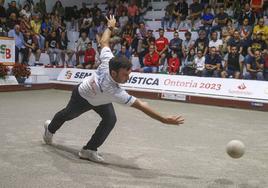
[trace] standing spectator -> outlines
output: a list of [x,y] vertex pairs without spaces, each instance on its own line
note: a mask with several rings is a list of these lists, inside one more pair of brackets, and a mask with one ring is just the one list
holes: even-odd
[[260,18],[258,21],[258,24],[254,26],[253,33],[253,37],[256,38],[258,33],[261,33],[262,34],[262,38],[268,45],[268,26],[266,25],[264,25],[264,18]]
[[186,57],[190,50],[190,49],[194,47],[195,41],[191,39],[191,37],[192,33],[188,31],[184,33],[185,37],[185,41],[184,39],[182,45],[183,57]]
[[230,46],[231,50],[230,53],[226,54],[224,58],[224,65],[223,70],[221,73],[222,78],[225,78],[232,77],[236,79],[239,79],[242,74],[243,70],[243,63],[244,57],[240,54],[238,52],[237,46]]
[[41,55],[41,51],[38,47],[38,43],[35,39],[31,34],[30,31],[27,31],[24,36],[25,45],[26,49],[26,55],[27,53],[26,57],[27,57],[26,61],[29,65],[29,60],[32,54],[34,54],[35,58],[35,64],[33,65],[39,65],[39,60]]
[[180,68],[180,62],[179,58],[178,58],[176,53],[172,52],[171,51],[171,56],[168,60],[168,73],[174,75],[178,73]]
[[[56,35],[56,31],[52,31],[50,35],[47,37],[46,44],[46,50],[49,56],[50,61],[50,65],[59,65],[60,60],[61,50],[59,48],[59,43],[60,43],[59,39]],[[56,55],[56,58],[54,58],[54,55]]]
[[18,63],[19,63],[19,53],[23,54],[22,55],[22,64],[27,64],[27,52],[25,48],[25,47],[24,43],[25,44],[23,35],[20,31],[20,26],[15,24],[14,29],[13,29],[8,32],[8,37],[10,37],[14,38],[15,42],[15,62]]
[[202,5],[200,4],[198,0],[193,0],[193,2],[190,6],[189,8],[190,10],[190,18],[192,22],[192,25],[196,25],[194,23],[197,19],[201,18],[201,14],[203,9]]
[[179,34],[176,30],[174,33],[174,38],[170,40],[169,47],[170,51],[171,49],[171,54],[174,53],[176,53],[178,58],[181,60],[179,61],[181,61],[183,57],[182,48],[182,44],[183,40],[179,38]]
[[204,54],[203,53],[204,57],[207,53],[208,52],[209,40],[207,37],[206,32],[205,30],[200,30],[198,34],[199,34],[199,36],[195,42],[194,47],[197,50],[195,51],[201,50]]
[[192,50],[191,48],[183,63],[182,70],[183,75],[195,76],[193,75],[195,75],[195,71],[196,71],[194,62],[195,56],[195,51],[192,47]]
[[216,53],[216,49],[217,48],[214,47],[210,48],[210,52],[205,57],[205,68],[203,72],[203,77],[212,77],[210,76],[216,77],[220,77],[221,63],[221,57]]
[[195,75],[200,76],[202,76],[203,70],[204,72],[205,64],[205,56],[203,56],[203,52],[200,50],[196,52],[198,53],[197,54],[195,58],[194,59],[194,64],[196,69],[195,70]]
[[164,67],[163,68],[162,71],[166,72],[165,68],[166,68],[164,62],[165,64],[165,60],[167,55],[169,42],[167,38],[165,37],[164,36],[164,31],[161,27],[159,30],[159,38],[155,40],[156,52],[159,54],[160,58],[160,65]]
[[250,58],[249,59],[246,64],[246,68],[247,72],[245,74],[245,79],[252,79],[263,80],[264,78],[263,74],[264,66],[264,60],[261,56],[261,52],[260,50],[256,50],[254,53],[254,56]]
[[254,25],[255,23],[255,16],[254,12],[252,12],[251,8],[249,3],[246,3],[243,10],[242,11],[239,16],[238,21],[238,22],[241,26],[243,21],[246,17],[249,21],[249,25]]
[[90,41],[85,32],[84,32],[80,35],[82,36],[78,39],[76,53],[76,57],[77,65],[81,64],[80,63],[80,56],[84,56],[85,54],[86,48],[87,50],[87,45]]
[[149,53],[145,55],[144,62],[144,66],[141,70],[141,72],[150,73],[154,73],[158,72],[159,61],[160,57],[158,53],[155,51],[155,47],[154,45],[150,45],[149,49]]

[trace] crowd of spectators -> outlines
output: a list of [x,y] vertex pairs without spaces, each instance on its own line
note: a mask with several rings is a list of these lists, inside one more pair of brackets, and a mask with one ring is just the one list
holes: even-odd
[[[4,7],[4,0],[0,0],[0,36],[14,37],[16,45],[16,62],[28,64],[31,56],[35,58],[35,65],[41,65],[40,60],[41,52],[49,55],[50,65],[94,69],[98,67],[99,62],[98,58],[100,50],[98,42],[106,26],[106,16],[115,15],[117,22],[117,29],[113,30],[113,36],[111,42],[111,48],[115,55],[124,56],[131,60],[134,56],[139,60],[140,68],[133,70],[138,72],[178,74],[193,76],[216,77],[228,78],[268,80],[268,27],[264,22],[268,14],[267,7],[267,1],[258,1],[204,0],[195,0],[190,4],[184,0],[171,0],[165,8],[165,14],[161,21],[161,27],[157,30],[159,37],[154,36],[155,31],[148,27],[144,16],[148,10],[152,9],[147,0],[107,0],[105,10],[100,9],[98,3],[88,7],[86,3],[82,3],[82,8],[74,7],[64,7],[60,0],[56,1],[51,12],[47,12],[45,0],[40,0],[35,3],[31,0],[25,0],[24,5],[18,5],[16,1],[11,1],[8,7]],[[79,32],[79,38],[76,42],[76,48],[69,48],[69,40],[66,32]],[[174,32],[171,40],[165,37],[165,32]],[[191,31],[198,32],[198,37],[193,39]],[[184,39],[179,37],[179,32],[184,32]]]

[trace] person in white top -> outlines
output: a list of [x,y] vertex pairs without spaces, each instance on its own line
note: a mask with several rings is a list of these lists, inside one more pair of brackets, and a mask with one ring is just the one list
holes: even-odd
[[218,33],[216,31],[212,31],[214,32],[211,32],[211,40],[209,42],[209,48],[214,47],[216,48],[216,50],[218,53],[222,50],[223,42],[221,39],[218,39]]
[[198,50],[197,53],[197,55],[194,60],[195,68],[196,68],[195,73],[197,76],[202,76],[202,73],[205,67],[205,56],[203,56],[203,54],[202,50]]
[[46,144],[52,144],[52,138],[55,133],[65,122],[73,119],[90,110],[93,110],[99,114],[102,119],[99,125],[89,141],[82,149],[79,153],[80,158],[90,160],[96,162],[102,162],[104,161],[103,157],[98,154],[97,150],[104,142],[115,125],[116,121],[116,117],[112,102],[118,102],[118,103],[133,107],[140,110],[149,116],[163,123],[177,125],[184,123],[184,119],[180,116],[163,116],[148,106],[148,104],[130,95],[124,90],[120,86],[121,83],[126,83],[129,78],[129,74],[131,73],[131,63],[125,56],[114,57],[109,46],[110,39],[112,31],[115,27],[116,19],[111,15],[107,22],[108,27],[104,32],[100,41],[101,49],[100,58],[101,62],[95,74],[91,77],[87,78],[80,84],[74,88],[71,98],[67,106],[62,110],[55,114],[54,119],[46,121],[44,126],[45,130],[43,137]]

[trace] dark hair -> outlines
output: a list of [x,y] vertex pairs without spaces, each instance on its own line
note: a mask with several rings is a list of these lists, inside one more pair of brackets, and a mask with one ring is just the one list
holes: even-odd
[[186,33],[185,31],[185,36],[188,36],[186,35],[191,36],[192,34],[192,33],[188,31]]
[[132,66],[132,63],[124,56],[116,56],[112,58],[109,62],[109,70],[111,75],[111,71],[113,71],[118,72],[120,68],[130,70]]

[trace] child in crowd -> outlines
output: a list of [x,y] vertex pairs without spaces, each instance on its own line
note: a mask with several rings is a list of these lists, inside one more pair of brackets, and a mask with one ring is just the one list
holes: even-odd
[[179,71],[180,66],[180,62],[179,57],[178,59],[176,52],[175,54],[173,51],[172,56],[173,57],[169,58],[168,63],[168,73],[172,75],[174,75],[178,73]]

